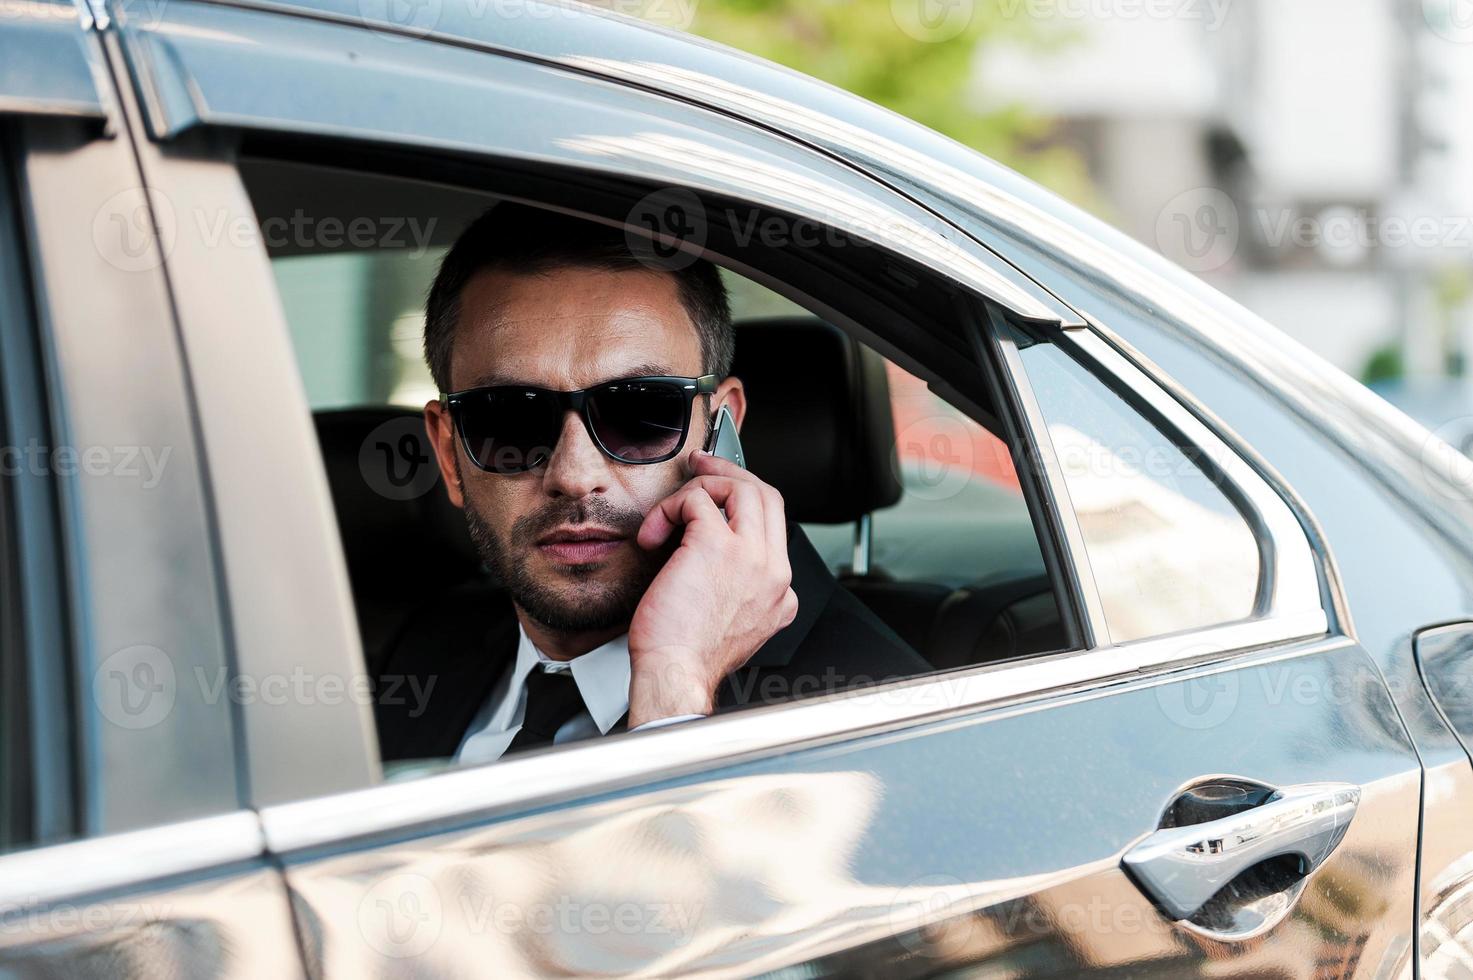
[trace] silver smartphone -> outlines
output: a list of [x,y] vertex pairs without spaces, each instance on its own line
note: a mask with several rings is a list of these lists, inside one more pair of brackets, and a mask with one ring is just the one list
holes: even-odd
[[705,450],[735,463],[745,469],[745,460],[735,421],[724,404],[718,410],[715,422]]

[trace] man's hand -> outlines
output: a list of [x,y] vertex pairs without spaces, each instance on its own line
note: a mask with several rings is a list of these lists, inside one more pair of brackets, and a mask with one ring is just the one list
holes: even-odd
[[683,531],[680,543],[639,602],[628,633],[631,668],[629,728],[672,716],[712,713],[718,684],[729,674],[744,664],[774,633],[794,621],[799,605],[791,586],[783,499],[775,489],[731,462],[699,451],[690,455],[694,478],[649,511],[636,537],[639,546],[652,550]]

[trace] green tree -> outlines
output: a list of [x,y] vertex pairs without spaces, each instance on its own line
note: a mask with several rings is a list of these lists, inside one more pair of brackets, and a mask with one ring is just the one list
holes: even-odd
[[[1084,164],[1072,149],[1049,139],[1053,122],[1017,107],[979,110],[968,97],[967,87],[974,65],[990,45],[1002,42],[1042,45],[1071,42],[1067,34],[1041,34],[1027,18],[997,0],[791,0],[690,0],[694,5],[693,32],[827,81],[919,122],[1024,173],[1070,199],[1091,205],[1095,196]],[[923,39],[901,21],[927,3],[937,16],[948,10],[961,17],[954,27]]]

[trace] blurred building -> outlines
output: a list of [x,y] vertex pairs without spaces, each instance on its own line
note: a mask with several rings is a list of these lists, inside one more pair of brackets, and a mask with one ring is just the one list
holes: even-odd
[[1049,138],[1073,145],[1086,161],[1105,205],[1104,217],[1201,276],[1359,378],[1411,379],[1426,386],[1460,373],[1464,352],[1473,352],[1473,309],[1466,292],[1473,266],[1473,36],[1471,0],[1044,0],[998,0],[1002,10],[1029,17],[1059,42],[1042,48],[988,44],[977,55],[971,90],[979,109],[1019,103],[1058,121]]

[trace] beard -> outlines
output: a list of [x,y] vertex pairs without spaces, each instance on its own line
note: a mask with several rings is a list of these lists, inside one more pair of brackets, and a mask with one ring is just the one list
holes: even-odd
[[[633,540],[645,516],[637,510],[622,510],[598,496],[575,500],[563,499],[516,520],[506,538],[498,534],[466,498],[463,512],[471,540],[492,576],[526,614],[550,631],[571,634],[603,631],[629,623],[642,597],[679,540],[678,535],[669,546],[649,552],[641,548]],[[596,565],[574,565],[565,569],[561,582],[539,580],[528,567],[538,538],[562,525],[592,522],[615,532],[628,539],[637,564],[612,583],[599,578],[606,570]]]

